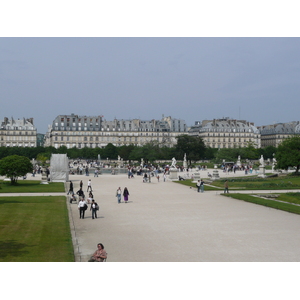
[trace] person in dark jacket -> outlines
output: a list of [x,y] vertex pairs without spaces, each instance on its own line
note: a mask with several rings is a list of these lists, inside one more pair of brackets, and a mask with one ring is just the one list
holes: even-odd
[[127,188],[128,187],[125,187],[123,192],[124,202],[127,203],[128,201],[129,192]]
[[72,196],[73,192],[73,184],[71,180],[70,183],[69,190],[67,194],[67,195],[71,194]]

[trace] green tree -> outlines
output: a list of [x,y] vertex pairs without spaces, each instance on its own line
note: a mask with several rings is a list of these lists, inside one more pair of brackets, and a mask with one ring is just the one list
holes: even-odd
[[104,149],[103,150],[103,159],[109,158],[110,159],[116,159],[118,156],[118,152],[117,147],[112,144],[113,143],[108,143]]
[[129,160],[130,153],[134,150],[135,146],[133,145],[125,145],[118,147],[118,155],[120,155],[121,159],[122,157],[124,161]]
[[300,173],[299,172],[300,164],[300,136],[294,136],[284,140],[278,147],[276,152],[277,168],[282,169],[288,169],[288,167],[296,167],[296,174]]
[[10,178],[11,182],[11,184],[15,184],[17,181],[18,177],[23,176],[32,171],[33,166],[29,159],[29,158],[22,156],[15,155],[11,155],[1,159],[0,162],[0,175]]
[[248,142],[247,145],[247,147],[241,148],[239,148],[240,153],[239,155],[244,159],[248,159],[253,160],[257,158],[258,156],[258,152],[256,147],[255,149],[256,144],[253,142]]
[[179,159],[183,159],[184,155],[185,153],[186,155],[190,165],[192,160],[195,161],[204,158],[206,148],[202,138],[193,136],[185,135],[181,135],[176,137],[177,141],[176,147],[177,153],[176,158]]
[[216,160],[219,164],[220,163],[224,160],[227,162],[233,162],[237,161],[237,159],[240,154],[240,148],[220,148],[216,154]]

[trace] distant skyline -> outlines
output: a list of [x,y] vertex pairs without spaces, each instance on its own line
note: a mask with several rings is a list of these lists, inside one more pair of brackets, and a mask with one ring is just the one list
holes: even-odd
[[93,115],[103,115],[106,120],[139,118],[144,120],[161,119],[162,115],[185,120],[188,126],[194,125],[195,121],[225,117],[248,120],[258,126],[299,120],[300,64],[300,38],[208,38],[202,37],[146,38],[107,38],[103,37],[87,38],[6,38],[0,39],[0,87],[1,103],[0,118],[33,118],[39,133],[45,133],[56,116],[62,114]]

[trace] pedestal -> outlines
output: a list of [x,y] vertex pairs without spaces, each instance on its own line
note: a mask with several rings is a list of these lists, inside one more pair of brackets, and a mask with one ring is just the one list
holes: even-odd
[[219,176],[219,172],[217,168],[217,164],[216,166],[215,164],[212,176],[212,179],[215,180],[221,178]]
[[194,175],[193,179],[196,181],[200,180],[200,173],[199,172],[195,172]]
[[43,166],[42,171],[41,184],[48,184],[48,178],[47,177],[45,168]]
[[259,169],[259,173],[258,177],[265,178],[266,177],[265,172],[265,167],[264,166],[260,166]]
[[178,173],[177,169],[173,168],[169,170],[169,179],[172,180],[178,180]]

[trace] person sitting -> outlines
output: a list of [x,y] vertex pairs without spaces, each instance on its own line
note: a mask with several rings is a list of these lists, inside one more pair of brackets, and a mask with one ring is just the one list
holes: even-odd
[[74,193],[73,192],[70,198],[70,203],[72,204],[73,201],[77,202],[76,198]]
[[87,262],[102,262],[107,259],[107,254],[105,250],[104,251],[104,247],[103,244],[99,243],[97,245],[97,249],[91,257],[89,261]]

